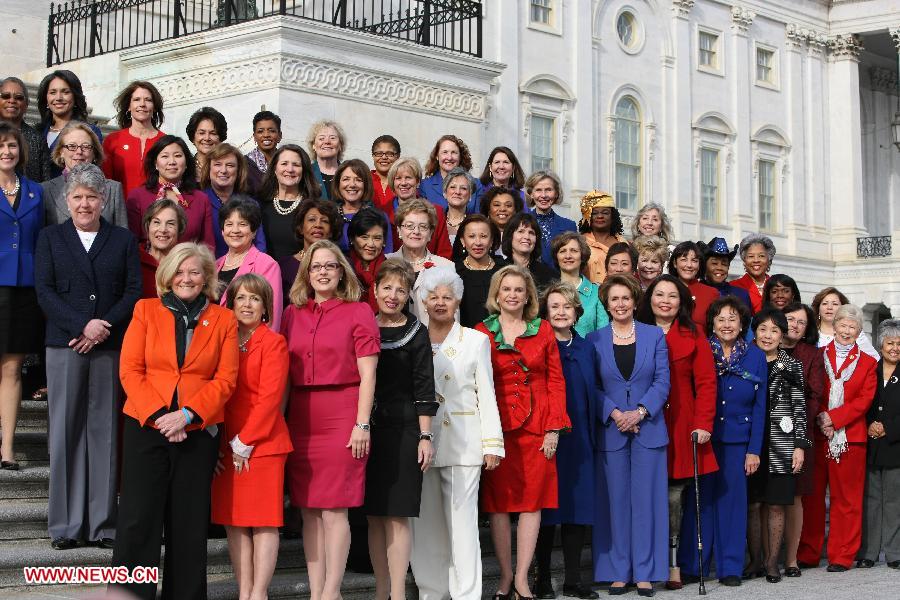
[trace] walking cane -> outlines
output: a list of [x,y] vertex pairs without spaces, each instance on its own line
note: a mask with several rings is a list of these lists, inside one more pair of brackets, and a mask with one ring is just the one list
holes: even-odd
[[700,496],[698,466],[698,434],[696,431],[692,433],[692,446],[693,466],[695,490],[695,504],[697,536],[697,545],[699,572],[699,595],[706,595],[705,583],[704,581],[702,551],[701,520],[699,494]]

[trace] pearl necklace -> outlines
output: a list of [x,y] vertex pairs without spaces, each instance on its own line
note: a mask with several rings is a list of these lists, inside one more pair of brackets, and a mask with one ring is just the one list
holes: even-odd
[[[277,197],[273,197],[273,205],[276,211],[279,215],[286,216],[291,215],[300,204],[303,199],[299,197],[295,200],[291,201],[286,199],[282,199]],[[281,208],[280,204],[278,204],[282,202],[290,202],[289,207],[285,209]]]
[[18,176],[16,176],[15,181],[16,182],[14,187],[11,191],[4,188],[0,188],[5,195],[9,198],[14,198],[18,193],[20,189],[20,180]]
[[455,223],[451,222],[449,215],[448,214],[445,218],[445,222],[448,227],[448,228],[455,229],[460,225],[465,218],[466,217],[464,217]]
[[467,256],[463,261],[464,266],[469,270],[480,271],[491,270],[494,266],[494,260],[492,259],[489,260],[488,266],[483,267],[473,266],[469,263],[469,257]]
[[632,320],[630,331],[627,335],[620,335],[616,330],[614,325],[610,324],[612,331],[613,335],[618,339],[622,340],[626,340],[630,339],[635,335],[635,331],[636,327],[634,319]]
[[240,352],[247,353],[247,345],[256,329],[257,328],[253,328],[249,333],[246,339],[242,341],[239,340],[239,348]]
[[[223,265],[223,270],[229,270],[228,267],[239,268],[249,251],[249,249],[238,255],[230,255],[226,254],[226,259]],[[229,256],[232,259],[229,262]]]

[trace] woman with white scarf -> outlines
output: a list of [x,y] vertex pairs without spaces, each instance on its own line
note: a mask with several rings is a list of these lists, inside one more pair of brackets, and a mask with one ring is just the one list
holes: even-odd
[[804,523],[798,553],[798,563],[801,568],[813,568],[818,566],[825,534],[825,489],[829,487],[830,503],[829,534],[827,553],[829,572],[842,572],[850,569],[861,545],[863,496],[865,475],[867,430],[866,416],[876,389],[876,360],[859,349],[856,341],[862,330],[862,311],[854,305],[846,304],[840,307],[834,317],[834,340],[823,348],[823,357],[826,374],[825,397],[828,404],[822,406],[816,420],[814,451],[816,455],[812,494],[803,498]]

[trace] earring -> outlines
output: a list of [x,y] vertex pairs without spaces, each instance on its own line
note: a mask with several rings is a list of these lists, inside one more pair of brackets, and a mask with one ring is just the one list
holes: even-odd
[[132,117],[130,109],[128,110],[127,110],[125,114],[126,120],[131,120]]
[[269,319],[269,317],[267,313],[263,315],[261,320],[262,320],[263,323],[268,323]]

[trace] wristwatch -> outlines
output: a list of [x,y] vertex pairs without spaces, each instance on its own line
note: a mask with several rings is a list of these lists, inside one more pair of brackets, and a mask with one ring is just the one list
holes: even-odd
[[363,431],[368,432],[370,431],[370,424],[368,423],[357,423],[356,422],[355,427]]
[[647,417],[649,413],[647,409],[642,405],[640,405],[636,408],[641,415],[642,420]]
[[429,431],[421,431],[419,435],[419,441],[425,440],[432,441],[434,437],[434,433]]

